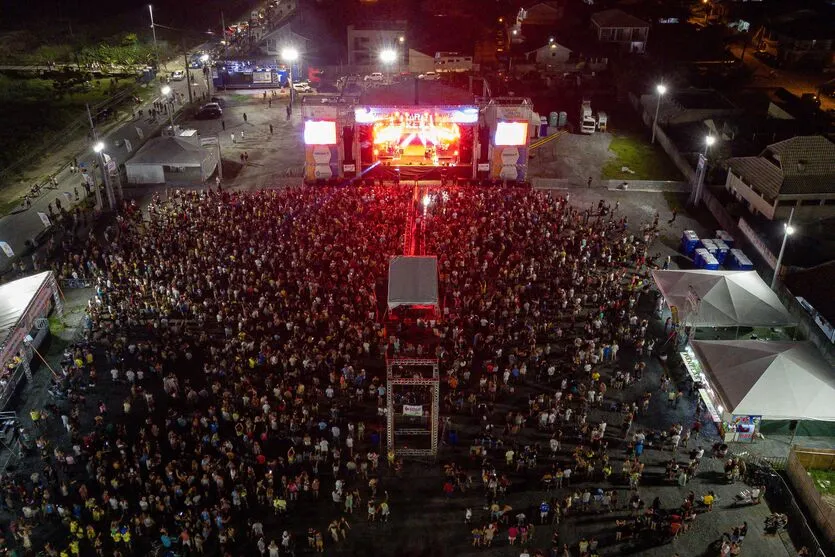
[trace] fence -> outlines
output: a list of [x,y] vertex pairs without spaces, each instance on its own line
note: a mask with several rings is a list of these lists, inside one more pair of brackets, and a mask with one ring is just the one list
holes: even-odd
[[830,540],[830,545],[827,549],[835,552],[835,544],[832,543],[835,538],[835,508],[824,500],[820,492],[815,485],[815,480],[808,474],[807,469],[815,469],[832,470],[835,466],[835,451],[829,450],[817,450],[792,447],[788,457],[786,473],[799,499],[826,540]]
[[764,463],[767,473],[765,482],[765,497],[771,510],[786,514],[788,518],[788,524],[786,529],[795,547],[806,547],[809,551],[808,556],[813,557],[827,557],[827,551],[832,551],[831,547],[822,545],[810,526],[802,508],[795,499],[791,489],[781,474],[776,473],[768,464],[767,459],[756,459]]

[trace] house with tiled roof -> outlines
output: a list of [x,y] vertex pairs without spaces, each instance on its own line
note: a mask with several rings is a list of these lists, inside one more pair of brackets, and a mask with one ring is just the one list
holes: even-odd
[[782,220],[788,217],[789,212],[795,208],[794,219],[802,221],[812,221],[835,216],[835,144],[823,136],[799,136],[768,145],[759,156],[730,158],[726,162],[728,169],[726,188],[737,198],[744,202],[752,213],[759,214],[771,220]]

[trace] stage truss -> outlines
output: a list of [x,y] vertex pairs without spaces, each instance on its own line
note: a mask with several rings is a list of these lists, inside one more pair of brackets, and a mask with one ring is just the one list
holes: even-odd
[[[389,450],[400,456],[428,456],[433,457],[437,456],[439,420],[439,388],[440,384],[438,360],[433,358],[396,358],[387,358],[387,445]],[[406,416],[403,412],[396,413],[395,397],[398,387],[424,387],[430,392],[429,410],[422,409],[419,422],[429,419],[424,427],[398,427],[397,420]],[[413,438],[429,436],[429,448],[419,448],[404,446],[399,441],[400,437]],[[405,369],[406,373],[400,371]]]

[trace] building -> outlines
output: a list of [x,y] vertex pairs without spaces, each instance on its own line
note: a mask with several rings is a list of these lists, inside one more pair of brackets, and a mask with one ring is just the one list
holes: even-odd
[[292,47],[303,53],[309,50],[307,46],[309,39],[294,30],[294,26],[291,22],[286,24],[268,33],[261,38],[259,42],[261,50],[264,54],[274,57],[277,59],[281,56],[281,51],[285,48]]
[[571,57],[572,51],[566,47],[561,45],[554,41],[549,41],[548,43],[532,51],[527,52],[526,55],[528,62],[534,62],[542,70],[548,72],[570,71],[567,67],[576,65],[569,64],[569,58]]
[[378,64],[379,52],[385,49],[395,49],[401,58],[400,62],[401,66],[408,66],[408,49],[406,45],[406,39],[407,25],[405,21],[396,21],[392,22],[370,22],[360,25],[348,25],[347,30],[347,61],[350,66],[366,66]]
[[825,69],[835,66],[835,26],[832,15],[824,15],[812,10],[800,10],[775,18],[763,27],[758,36],[757,42],[759,49],[773,55],[781,67],[794,68]]
[[408,69],[409,73],[417,75],[435,70],[435,58],[429,55],[414,49],[409,49],[408,58]]
[[468,72],[473,70],[473,57],[456,52],[436,52],[434,60],[435,71],[440,72]]
[[822,136],[798,136],[768,146],[759,156],[731,158],[727,160],[728,172],[726,187],[736,198],[744,201],[750,211],[772,220],[787,218],[791,209],[795,208],[794,219],[801,221],[812,221],[835,216],[835,144]]
[[535,2],[525,9],[526,16],[523,21],[524,25],[536,25],[553,26],[559,23],[563,16],[563,7],[561,3],[556,1]]
[[641,54],[645,52],[649,29],[649,23],[618,9],[610,9],[593,14],[591,21],[593,30],[597,36],[598,42],[609,43],[617,43],[625,52]]

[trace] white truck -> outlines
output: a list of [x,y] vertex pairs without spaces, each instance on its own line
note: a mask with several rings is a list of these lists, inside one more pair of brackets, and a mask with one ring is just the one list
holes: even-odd
[[583,134],[595,134],[597,123],[592,113],[591,102],[590,100],[584,99],[581,106],[580,125],[580,132]]

